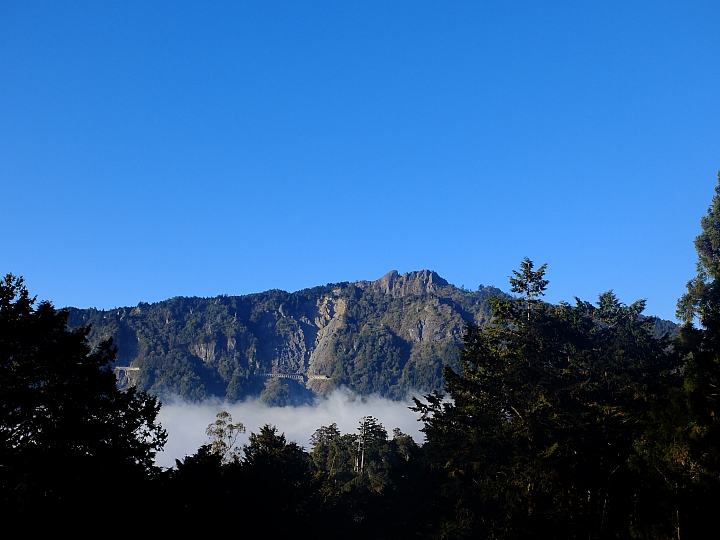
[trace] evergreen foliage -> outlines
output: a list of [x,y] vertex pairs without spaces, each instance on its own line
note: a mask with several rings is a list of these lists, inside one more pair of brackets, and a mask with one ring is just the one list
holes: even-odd
[[[543,301],[546,268],[525,258],[510,279],[515,298],[484,288],[475,293],[445,285],[419,295],[406,288],[392,294],[375,285],[342,284],[291,294],[273,290],[251,298],[181,299],[111,312],[74,311],[74,319],[101,323],[68,330],[69,312],[30,297],[21,279],[8,274],[0,284],[0,491],[3,514],[25,519],[38,513],[64,528],[82,529],[81,516],[102,514],[111,501],[152,508],[165,519],[154,528],[163,534],[205,532],[234,534],[248,523],[260,523],[272,537],[461,539],[589,538],[694,539],[714,537],[720,523],[715,507],[720,497],[720,437],[717,387],[720,379],[720,172],[716,192],[695,243],[698,254],[697,274],[678,303],[679,335],[669,323],[643,316],[644,300],[625,305],[609,290],[596,301],[552,304]],[[431,391],[413,407],[423,419],[426,441],[421,445],[396,428],[390,436],[378,418],[363,416],[355,433],[341,433],[336,424],[319,427],[311,437],[309,452],[266,423],[239,450],[235,441],[246,428],[223,410],[206,430],[210,442],[163,472],[152,463],[167,436],[157,421],[158,399],[131,386],[122,392],[115,386],[114,359],[141,366],[139,386],[176,391],[195,399],[216,393],[232,400],[253,391],[269,403],[286,406],[297,397],[293,379],[277,371],[287,350],[268,346],[268,335],[302,348],[296,337],[315,328],[303,316],[322,305],[323,318],[336,309],[326,379],[362,392],[398,397],[407,389],[424,387]],[[445,339],[423,340],[423,321],[449,321]],[[467,322],[460,348],[453,328],[461,321]],[[127,340],[128,348],[117,353],[111,339]],[[445,392],[435,377],[441,369]]]
[[715,502],[720,499],[720,400],[718,396],[720,381],[720,171],[715,193],[706,215],[701,220],[701,231],[694,242],[698,257],[696,276],[687,283],[687,291],[678,301],[677,317],[684,322],[675,345],[683,356],[683,363],[675,384],[654,408],[655,425],[638,444],[648,467],[657,471],[661,477],[656,490],[658,505],[671,520],[665,527],[653,527],[648,534],[657,538],[672,536],[679,538],[712,536],[720,527],[720,518],[715,510]]
[[428,395],[425,403],[416,399],[416,410],[423,415],[427,440],[424,449],[428,465],[446,475],[443,491],[456,502],[441,528],[447,535],[460,537],[480,535],[496,538],[527,538],[536,535],[557,538],[601,538],[626,535],[644,509],[638,473],[631,465],[635,440],[650,426],[650,406],[663,393],[673,368],[677,365],[666,338],[654,339],[652,320],[640,316],[645,302],[623,305],[612,292],[602,294],[596,306],[579,300],[574,304],[553,305],[534,299],[544,288],[543,270],[532,272],[532,263],[526,259],[522,269],[524,298],[492,298],[493,324],[483,329],[469,324],[461,357],[461,373],[445,367],[447,398],[438,393]]
[[[177,297],[163,302],[105,311],[70,309],[70,325],[93,325],[89,338],[93,345],[112,337],[119,348],[118,365],[140,368],[136,378],[128,382],[156,395],[175,394],[189,400],[202,400],[215,395],[230,402],[252,396],[261,396],[268,404],[280,406],[309,402],[316,393],[325,393],[342,386],[362,395],[375,394],[393,399],[405,398],[410,391],[440,389],[442,385],[442,366],[456,365],[459,359],[458,349],[466,320],[483,325],[490,317],[489,297],[503,294],[493,287],[482,287],[474,293],[444,284],[431,293],[391,295],[366,282],[333,284],[292,293],[276,290],[238,297],[194,298]],[[332,331],[326,336],[327,344],[320,372],[311,374],[328,378],[313,385],[308,383],[310,349],[314,347],[321,326],[329,321],[319,315],[324,302],[336,309],[344,306]],[[303,381],[263,378],[270,373],[296,374],[307,377]],[[423,323],[433,323],[432,336]]]
[[155,472],[154,457],[166,441],[166,433],[156,421],[160,405],[156,398],[133,388],[123,391],[117,390],[115,376],[111,368],[116,352],[111,340],[101,342],[94,351],[88,343],[89,326],[67,330],[68,311],[55,309],[48,301],[37,304],[29,295],[21,278],[8,274],[0,283],[0,469],[0,493],[3,511],[17,514],[42,512],[65,519],[75,516],[80,509],[97,511],[112,493],[135,493],[139,484]]

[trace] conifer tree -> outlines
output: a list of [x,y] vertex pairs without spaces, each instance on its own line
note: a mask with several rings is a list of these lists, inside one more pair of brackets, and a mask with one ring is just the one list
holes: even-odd
[[116,351],[111,341],[102,342],[94,352],[87,343],[88,327],[66,329],[68,311],[55,309],[50,302],[37,303],[29,295],[21,278],[8,274],[0,283],[0,450],[0,493],[3,510],[36,512],[52,510],[66,516],[105,504],[110,493],[119,494],[136,492],[138,484],[154,472],[154,456],[166,441],[166,433],[156,420],[160,405],[157,398],[131,388],[126,391],[118,391],[112,367]]
[[720,323],[720,172],[718,172],[718,184],[715,189],[715,194],[705,216],[701,218],[701,232],[695,239],[694,244],[698,256],[697,267],[697,275],[687,283],[687,291],[678,302],[677,317],[688,327],[692,327],[697,320],[701,327],[709,331],[707,335],[703,336],[705,341],[711,340],[714,345],[718,338],[718,330]]
[[547,266],[545,263],[536,271],[533,270],[534,266],[533,262],[526,256],[521,263],[520,271],[513,270],[513,277],[510,277],[511,292],[521,294],[524,300],[529,319],[531,307],[537,301],[539,297],[544,296],[546,288],[549,282],[544,277]]
[[694,241],[698,256],[697,275],[687,283],[687,291],[678,302],[678,316],[684,323],[680,335],[686,358],[683,372],[685,397],[692,419],[693,429],[689,430],[689,468],[694,475],[705,475],[714,481],[720,480],[720,270],[720,171],[715,193],[706,215],[701,220],[701,231]]
[[664,351],[668,343],[652,337],[652,319],[641,317],[644,301],[625,306],[610,291],[601,295],[596,305],[578,300],[574,306],[564,303],[554,306],[534,298],[545,289],[544,265],[536,272],[526,258],[512,285],[526,296],[518,299],[492,298],[493,324],[483,329],[469,324],[461,356],[461,374],[446,367],[443,373],[449,400],[437,393],[426,396],[426,402],[416,401],[416,410],[423,414],[427,442],[423,449],[432,468],[446,472],[443,494],[456,500],[452,515],[447,516],[440,536],[511,538],[547,537],[560,538],[599,538],[627,535],[637,510],[637,470],[630,466],[634,442],[646,425],[652,396],[658,393],[669,364]]
[[717,186],[706,215],[701,218],[701,230],[694,243],[697,253],[697,273],[687,284],[687,291],[677,302],[677,316],[683,323],[675,347],[682,356],[682,366],[675,374],[676,383],[653,409],[654,425],[638,443],[638,451],[650,468],[661,474],[657,492],[660,505],[670,519],[671,527],[664,532],[647,534],[652,537],[696,538],[706,537],[716,531],[720,524],[714,505],[720,495],[720,399],[719,395],[720,375],[720,171]]

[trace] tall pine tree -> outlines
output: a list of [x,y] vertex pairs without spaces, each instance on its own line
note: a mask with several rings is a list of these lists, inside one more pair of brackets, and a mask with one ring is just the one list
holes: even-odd
[[643,300],[628,306],[621,303],[612,292],[604,293],[595,305],[577,300],[576,304],[551,305],[536,298],[545,289],[544,265],[536,272],[527,258],[514,278],[524,280],[516,288],[524,297],[492,300],[493,324],[483,329],[469,324],[461,357],[461,374],[446,367],[444,374],[449,400],[438,394],[427,396],[425,403],[416,400],[416,409],[423,414],[427,442],[424,448],[430,466],[445,473],[443,493],[454,502],[452,512],[446,516],[440,536],[452,537],[528,538],[533,537],[572,538],[626,537],[633,521],[641,513],[638,469],[631,466],[634,440],[644,431],[652,398],[661,390],[663,375],[670,367],[664,350],[668,342],[652,337],[652,319],[642,317]]
[[677,317],[683,322],[675,347],[682,356],[683,364],[676,374],[676,383],[653,409],[654,425],[638,442],[638,451],[650,469],[658,472],[661,478],[657,491],[659,502],[671,524],[669,528],[656,527],[643,533],[656,538],[703,538],[716,534],[720,523],[715,506],[720,494],[720,402],[718,394],[720,379],[720,173],[718,173],[718,184],[706,215],[701,220],[701,231],[694,241],[698,257],[696,274],[687,284],[687,291],[678,301]]

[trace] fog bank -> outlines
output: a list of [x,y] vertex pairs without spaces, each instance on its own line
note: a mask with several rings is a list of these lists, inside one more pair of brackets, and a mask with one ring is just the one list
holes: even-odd
[[424,441],[424,435],[419,431],[424,425],[418,421],[419,414],[408,409],[412,401],[393,401],[377,397],[360,398],[345,390],[337,390],[327,397],[318,399],[315,404],[295,407],[270,407],[261,402],[254,400],[229,404],[219,400],[207,400],[201,403],[188,403],[179,398],[165,398],[158,418],[168,433],[168,441],[163,452],[158,453],[156,464],[163,467],[173,467],[176,459],[195,453],[199,446],[209,441],[205,431],[208,424],[213,423],[218,412],[225,410],[231,413],[234,423],[242,422],[248,431],[238,438],[238,446],[246,443],[250,432],[257,432],[265,423],[277,426],[279,432],[284,432],[288,441],[294,441],[309,450],[309,437],[318,427],[336,423],[342,433],[355,433],[361,417],[369,415],[378,418],[390,435],[396,426],[419,442]]

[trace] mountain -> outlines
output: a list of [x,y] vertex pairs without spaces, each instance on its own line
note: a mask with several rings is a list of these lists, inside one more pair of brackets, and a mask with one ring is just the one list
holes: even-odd
[[189,400],[215,396],[233,401],[255,395],[272,404],[297,403],[344,386],[364,396],[373,393],[396,399],[404,397],[409,391],[441,388],[441,367],[456,364],[466,320],[482,325],[490,318],[489,297],[505,294],[493,287],[481,287],[475,292],[455,287],[434,272],[426,270],[399,275],[395,270],[375,281],[330,284],[290,293],[279,290],[241,296],[221,296],[214,298],[177,297],[161,302],[107,310],[70,308],[69,327],[92,323],[90,339],[93,344],[112,336],[118,348],[117,372],[121,385],[132,384],[158,394],[177,394]]
[[70,308],[69,327],[92,324],[90,339],[93,345],[112,336],[119,350],[115,370],[121,386],[133,385],[160,395],[175,394],[191,400],[200,400],[213,396],[233,401],[255,396],[274,406],[305,402],[343,386],[361,395],[376,394],[398,400],[413,392],[441,389],[443,365],[457,366],[461,341],[467,321],[482,326],[490,320],[489,298],[506,294],[494,287],[480,287],[475,292],[453,286],[433,271],[425,270],[401,274],[393,271],[374,281],[330,284],[290,293],[278,290],[240,296],[220,296],[213,298],[177,297],[161,302],[108,310]]

